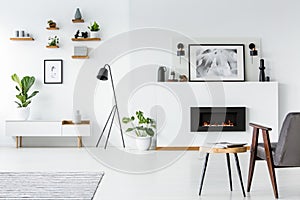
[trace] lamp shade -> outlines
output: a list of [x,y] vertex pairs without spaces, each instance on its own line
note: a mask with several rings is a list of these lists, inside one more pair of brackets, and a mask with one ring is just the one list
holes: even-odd
[[104,67],[100,69],[97,76],[97,79],[102,80],[108,80],[108,70]]

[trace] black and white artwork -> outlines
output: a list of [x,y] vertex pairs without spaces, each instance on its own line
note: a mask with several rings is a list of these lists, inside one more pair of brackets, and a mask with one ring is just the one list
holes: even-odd
[[62,84],[63,80],[63,61],[59,59],[57,60],[44,60],[44,83],[47,84]]
[[189,44],[189,77],[190,81],[244,81],[244,44]]

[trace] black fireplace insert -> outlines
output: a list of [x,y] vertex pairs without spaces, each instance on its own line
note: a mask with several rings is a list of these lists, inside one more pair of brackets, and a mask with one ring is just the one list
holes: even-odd
[[246,131],[246,107],[191,107],[191,132],[203,132],[228,131]]

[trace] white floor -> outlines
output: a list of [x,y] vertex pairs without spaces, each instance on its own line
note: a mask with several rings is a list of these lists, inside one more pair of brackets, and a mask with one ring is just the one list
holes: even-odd
[[[71,148],[23,148],[19,149],[11,148],[0,148],[0,171],[104,171],[105,175],[101,183],[94,199],[109,200],[115,200],[119,199],[126,200],[152,200],[156,199],[163,200],[192,200],[196,199],[211,200],[218,199],[222,200],[233,199],[244,199],[242,193],[236,171],[236,166],[232,156],[231,160],[233,183],[233,192],[229,192],[229,187],[225,157],[223,154],[211,155],[209,161],[201,198],[198,195],[199,181],[202,168],[203,160],[197,151],[191,151],[184,153],[184,155],[174,163],[163,169],[151,173],[135,174],[117,171],[98,162],[90,152],[94,150]],[[296,200],[300,199],[300,168],[295,168],[291,169],[277,169],[277,174],[280,199]],[[257,164],[251,193],[247,193],[247,197],[245,199],[258,200],[274,199],[272,190],[265,163],[261,162]],[[240,154],[240,161],[245,187],[246,187],[249,153]],[[115,151],[110,149],[102,150],[97,150],[93,152],[98,152],[104,156],[114,158]],[[159,151],[154,153],[156,159],[166,156],[173,156],[174,152]],[[122,167],[122,162],[126,163],[129,160],[123,159],[119,159]],[[142,163],[145,165],[151,165],[154,163]],[[151,162],[155,162],[154,158]]]

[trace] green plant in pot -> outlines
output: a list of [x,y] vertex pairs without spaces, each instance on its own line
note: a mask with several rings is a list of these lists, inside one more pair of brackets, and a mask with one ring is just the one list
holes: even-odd
[[135,134],[136,145],[139,150],[148,150],[151,144],[151,140],[155,133],[156,127],[156,123],[154,119],[147,117],[145,117],[143,112],[141,111],[136,111],[136,116],[127,117],[123,117],[122,122],[125,124],[129,124],[132,126],[128,128],[127,128],[126,132],[134,132]]
[[50,28],[56,28],[56,22],[55,22],[52,20],[48,20],[47,22]]
[[88,25],[88,29],[91,31],[90,36],[92,38],[99,38],[99,34],[98,33],[100,29],[100,28],[99,24],[95,21],[89,26]]
[[29,91],[35,82],[35,77],[33,76],[27,76],[23,77],[20,81],[20,79],[17,74],[13,74],[11,77],[13,81],[17,83],[17,84],[15,87],[18,92],[17,96],[16,94],[17,101],[14,102],[18,105],[19,117],[19,119],[23,119],[24,120],[28,119],[30,112],[30,108],[28,107],[31,102],[33,97],[37,95],[40,92],[38,91],[34,91],[30,94],[29,95]]
[[52,47],[58,46],[59,42],[59,38],[56,36],[52,37],[49,37],[48,40],[48,45],[50,46],[54,46]]

